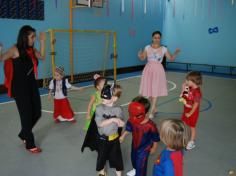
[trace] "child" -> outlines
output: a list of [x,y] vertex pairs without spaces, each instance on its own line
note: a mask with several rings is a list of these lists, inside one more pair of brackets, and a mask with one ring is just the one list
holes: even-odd
[[189,88],[189,91],[187,101],[185,106],[184,107],[184,112],[182,116],[182,120],[191,128],[191,139],[188,144],[186,148],[186,149],[190,150],[194,148],[195,147],[196,131],[196,126],[198,119],[199,115],[200,103],[202,96],[201,90],[199,86],[203,85],[202,84],[202,76],[200,72],[196,71],[191,71],[193,72],[188,73],[186,77],[186,83]]
[[153,176],[183,176],[183,154],[182,150],[186,147],[187,142],[189,141],[190,135],[190,131],[187,127],[181,120],[177,119],[169,119],[163,121],[160,128],[160,138],[162,142],[166,145],[166,150],[165,148],[155,162],[153,170]]
[[121,120],[124,116],[121,107],[113,105],[117,101],[121,94],[121,87],[118,85],[111,86],[109,85],[105,85],[101,92],[102,103],[96,107],[95,118],[96,123],[98,128],[98,153],[96,170],[99,172],[99,176],[106,176],[105,168],[106,160],[109,160],[110,167],[116,169],[116,175],[121,176],[123,168],[123,163],[122,156],[119,139],[118,128],[124,126],[124,122]]
[[133,169],[126,174],[129,176],[146,176],[147,165],[149,154],[149,153],[153,154],[156,151],[157,147],[157,143],[159,140],[159,134],[156,127],[155,123],[151,120],[149,119],[147,114],[149,110],[150,106],[150,104],[149,100],[141,96],[140,96],[133,99],[132,104],[131,102],[128,109],[129,113],[129,119],[127,122],[125,131],[120,138],[120,142],[122,142],[127,134],[132,133],[132,147],[131,156],[132,164],[134,169]]
[[106,79],[97,74],[95,74],[94,77],[94,87],[96,88],[96,92],[92,95],[90,101],[88,105],[86,120],[85,127],[84,125],[84,130],[87,131],[91,121],[91,119],[93,116],[95,112],[96,108],[97,105],[101,104],[102,101],[101,96],[101,91],[104,86],[105,82],[106,84]]
[[55,72],[55,79],[54,79],[50,81],[48,98],[50,99],[51,98],[51,94],[53,93],[54,99],[54,112],[53,116],[56,123],[60,122],[61,121],[68,121],[74,123],[77,121],[74,118],[74,114],[72,110],[69,102],[66,96],[67,96],[67,89],[72,89],[76,90],[79,88],[76,88],[69,83],[68,81],[69,80],[64,78],[64,68],[62,67],[56,67]]

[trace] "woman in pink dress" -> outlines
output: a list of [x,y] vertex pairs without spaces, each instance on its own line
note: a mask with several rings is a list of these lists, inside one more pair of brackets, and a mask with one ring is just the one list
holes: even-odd
[[152,104],[150,113],[149,118],[153,118],[155,113],[157,113],[157,97],[163,96],[167,96],[168,95],[167,86],[167,82],[165,72],[163,67],[161,63],[162,63],[163,57],[165,56],[171,61],[173,61],[176,57],[180,51],[180,49],[176,49],[173,55],[168,51],[166,47],[162,46],[161,46],[160,42],[161,38],[161,32],[157,31],[154,31],[152,35],[152,44],[146,46],[144,51],[139,51],[138,56],[142,61],[146,59],[147,57],[147,63],[142,73],[140,88],[140,94],[143,96],[150,98]]

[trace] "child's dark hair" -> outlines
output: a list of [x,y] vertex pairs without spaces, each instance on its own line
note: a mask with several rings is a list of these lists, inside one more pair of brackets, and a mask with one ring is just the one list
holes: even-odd
[[97,88],[97,87],[103,79],[104,81],[105,79],[105,85],[106,83],[106,78],[101,76],[102,77],[98,77],[98,78],[94,80],[94,87]]
[[202,85],[202,76],[200,72],[198,71],[192,71],[187,74],[186,79],[191,81],[195,83],[195,84],[199,86]]
[[159,34],[161,38],[162,35],[160,31],[155,31],[152,33],[152,37],[156,35],[157,34]]
[[145,107],[145,112],[146,114],[149,110],[151,105],[149,100],[146,98],[142,96],[138,96],[136,97],[131,101],[133,102],[137,102],[141,104]]

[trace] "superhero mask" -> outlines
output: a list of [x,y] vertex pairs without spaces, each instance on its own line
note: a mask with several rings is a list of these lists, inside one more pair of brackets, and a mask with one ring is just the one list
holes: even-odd
[[103,99],[110,100],[112,98],[113,86],[109,85],[105,85],[102,90],[101,93],[101,98]]
[[133,124],[140,124],[145,118],[146,114],[144,105],[143,105],[140,103],[136,102],[132,102],[132,104],[131,102],[128,108],[129,114],[129,121]]

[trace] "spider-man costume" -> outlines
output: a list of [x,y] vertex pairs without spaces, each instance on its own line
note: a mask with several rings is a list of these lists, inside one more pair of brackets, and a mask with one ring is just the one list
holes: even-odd
[[150,152],[150,150],[153,144],[153,142],[157,142],[160,141],[159,134],[156,127],[155,123],[153,121],[149,120],[145,123],[141,123],[145,118],[145,109],[142,104],[136,102],[132,102],[129,107],[129,111],[130,117],[126,125],[126,131],[131,132],[132,134],[132,146],[131,157],[133,168],[136,169],[136,176],[145,176],[146,174],[148,157]]

